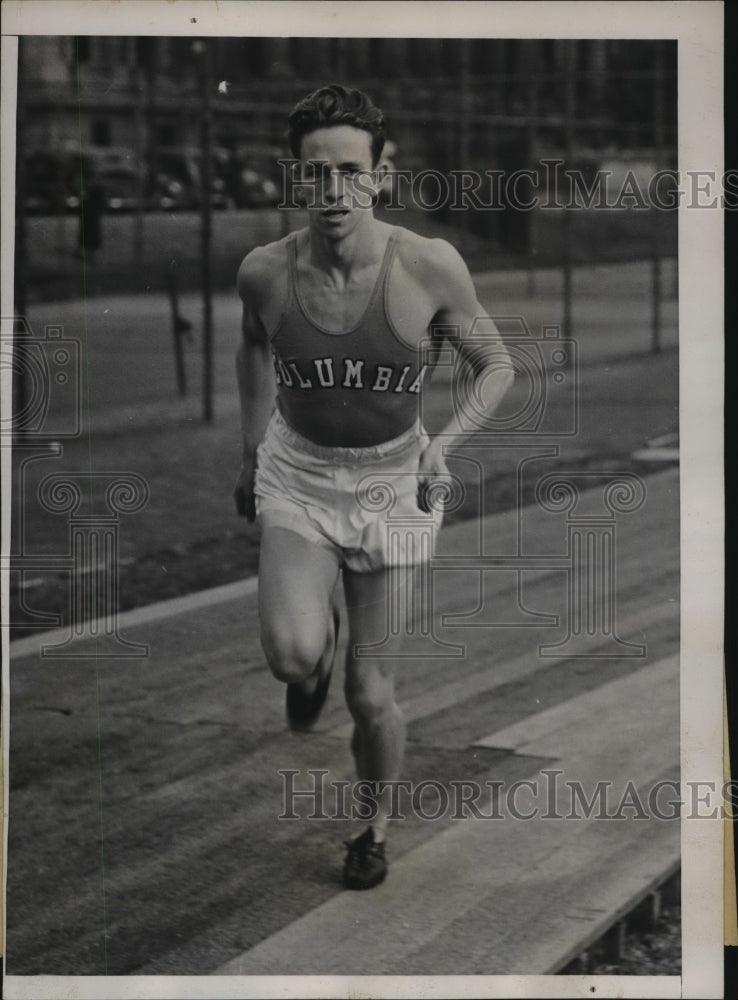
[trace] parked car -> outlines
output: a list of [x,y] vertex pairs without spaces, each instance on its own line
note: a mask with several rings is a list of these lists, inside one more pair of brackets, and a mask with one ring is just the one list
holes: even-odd
[[285,182],[279,160],[284,155],[278,147],[251,145],[238,147],[231,158],[230,175],[230,191],[236,206],[240,208],[254,208],[278,205],[282,201]]
[[[24,158],[24,187],[23,198],[25,210],[33,214],[55,214],[79,211],[81,190],[85,179],[94,171],[103,191],[105,211],[116,212],[135,211],[143,198],[143,209],[190,210],[199,208],[201,201],[200,149],[188,147],[164,147],[157,150],[153,170],[149,175],[133,149],[125,147],[101,147],[85,146],[81,150],[31,151]],[[214,208],[226,208],[234,202],[229,190],[230,155],[227,150],[218,147],[213,150],[211,203]]]
[[23,171],[23,200],[25,211],[31,214],[57,214],[75,210],[80,203],[76,192],[79,186],[77,169],[75,178],[74,164],[71,159],[63,153],[46,151],[33,151],[24,156]]
[[130,166],[121,165],[110,167],[101,167],[97,172],[97,178],[102,189],[105,208],[110,211],[119,212],[132,211],[136,210],[142,197],[142,187],[138,171]]
[[136,209],[140,195],[139,165],[133,150],[123,147],[84,147],[80,150],[32,151],[24,157],[24,208],[30,214],[55,214],[79,211],[81,189],[85,180],[94,171],[103,190],[105,210],[116,212]]
[[[170,211],[199,208],[201,201],[201,151],[195,147],[162,147],[157,150],[152,179],[153,201],[158,208]],[[212,151],[211,184],[211,205],[215,208],[226,208],[231,203],[226,183],[228,152],[217,147]]]

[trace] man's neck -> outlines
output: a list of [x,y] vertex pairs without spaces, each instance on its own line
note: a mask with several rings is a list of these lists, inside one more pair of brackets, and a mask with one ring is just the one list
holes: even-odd
[[343,239],[331,240],[313,230],[309,230],[309,252],[311,264],[337,278],[348,280],[352,273],[372,264],[382,255],[384,249],[383,226],[372,216],[368,216],[365,220]]

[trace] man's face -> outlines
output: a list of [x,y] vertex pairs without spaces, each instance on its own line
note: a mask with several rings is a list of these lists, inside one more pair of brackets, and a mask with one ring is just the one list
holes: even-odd
[[371,151],[371,137],[368,132],[350,125],[338,125],[316,129],[303,137],[301,145],[300,177],[302,195],[309,210],[311,225],[327,237],[341,238],[353,230],[360,219],[372,206],[372,198],[381,182],[381,168],[374,172]]

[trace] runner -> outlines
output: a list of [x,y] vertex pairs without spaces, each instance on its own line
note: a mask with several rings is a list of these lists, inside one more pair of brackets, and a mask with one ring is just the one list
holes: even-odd
[[[243,439],[243,463],[234,496],[239,513],[260,522],[259,608],[262,642],[273,676],[286,683],[286,719],[293,730],[311,729],[325,701],[333,668],[339,628],[337,583],[341,576],[349,623],[344,695],[354,722],[352,746],[358,778],[373,785],[371,825],[349,842],[343,872],[346,887],[360,890],[379,884],[386,876],[385,836],[391,804],[390,783],[400,775],[405,737],[404,721],[395,701],[391,655],[399,641],[388,627],[388,597],[398,587],[406,594],[414,584],[415,566],[429,554],[424,541],[442,519],[433,502],[433,487],[448,480],[444,451],[468,434],[456,414],[432,442],[419,422],[419,400],[433,368],[427,345],[449,340],[474,376],[461,384],[460,414],[483,408],[491,416],[513,379],[509,358],[493,324],[479,304],[468,269],[456,251],[442,239],[428,239],[375,218],[372,208],[385,174],[379,163],[385,140],[384,115],[363,92],[331,84],[300,100],[289,118],[289,142],[300,169],[298,190],[307,208],[307,228],[249,253],[238,270],[238,290],[243,303],[243,335],[237,356]],[[376,490],[390,490],[393,502],[389,513]],[[399,539],[393,525],[400,517],[409,523]],[[382,656],[368,656],[365,647],[382,643]],[[478,397],[471,409],[464,404],[473,390]]]

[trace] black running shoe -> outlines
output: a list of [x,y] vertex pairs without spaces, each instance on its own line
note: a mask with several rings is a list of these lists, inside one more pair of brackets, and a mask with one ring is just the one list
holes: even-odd
[[370,889],[385,880],[388,868],[386,859],[384,842],[379,843],[375,842],[372,829],[368,828],[364,833],[354,840],[345,841],[347,852],[343,870],[344,887],[354,890]]
[[313,692],[305,695],[301,683],[287,683],[286,698],[286,712],[288,724],[291,730],[298,732],[309,730],[316,721],[326,700],[333,670],[338,642],[338,635],[340,620],[339,612],[334,612],[334,644],[333,657],[326,673],[318,682]]

